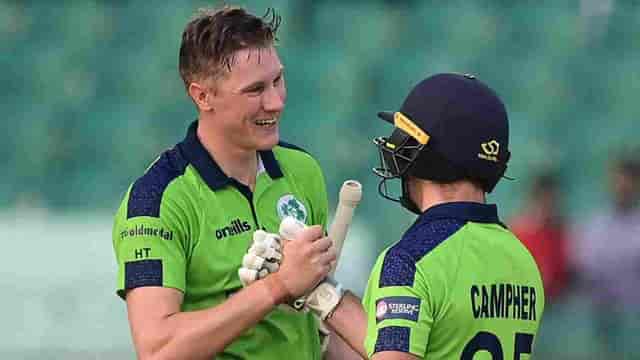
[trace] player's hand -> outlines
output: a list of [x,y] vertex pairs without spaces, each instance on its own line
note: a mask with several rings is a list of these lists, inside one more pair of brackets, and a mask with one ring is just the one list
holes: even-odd
[[279,271],[269,276],[278,281],[286,290],[290,299],[298,298],[313,289],[327,276],[331,269],[331,264],[336,258],[336,253],[332,246],[331,240],[327,237],[323,236],[323,232],[321,226],[312,226],[301,230],[291,236],[291,241],[283,241],[282,259]]
[[246,287],[257,280],[265,277],[269,274],[277,271],[282,258],[281,249],[281,241],[277,234],[268,233],[262,230],[256,230],[253,235],[253,243],[244,256],[242,266],[238,271],[238,273],[241,283]]

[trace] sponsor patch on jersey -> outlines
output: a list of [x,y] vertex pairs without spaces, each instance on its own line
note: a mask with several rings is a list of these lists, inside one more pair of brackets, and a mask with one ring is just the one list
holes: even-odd
[[410,321],[417,322],[418,320],[421,300],[418,298],[406,296],[397,296],[393,297],[387,297],[380,299],[376,302],[376,318],[377,322],[389,319],[402,319]]
[[163,286],[163,278],[162,261],[158,259],[148,259],[146,260],[130,261],[125,263],[125,289],[131,289],[144,286]]
[[232,220],[229,225],[216,229],[215,232],[216,239],[220,240],[225,238],[230,237],[241,234],[247,232],[251,230],[251,226],[248,221],[239,218],[235,218],[237,219]]
[[281,220],[288,216],[294,217],[294,218],[303,223],[306,223],[307,215],[307,211],[303,203],[297,199],[294,195],[288,194],[283,196],[278,200],[277,205],[277,212]]
[[147,226],[149,225],[141,224],[140,225],[136,225],[130,228],[123,229],[120,233],[120,239],[146,236],[149,237],[158,237],[167,240],[173,240],[174,234],[172,230],[165,229],[161,227]]

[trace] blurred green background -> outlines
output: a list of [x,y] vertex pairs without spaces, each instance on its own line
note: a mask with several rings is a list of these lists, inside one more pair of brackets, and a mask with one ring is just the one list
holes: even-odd
[[[309,1],[234,1],[261,15],[271,5],[283,15],[279,51],[287,70],[288,104],[282,119],[282,139],[303,147],[318,158],[325,171],[332,208],[341,182],[350,178],[361,180],[366,190],[339,272],[349,286],[361,292],[377,252],[397,239],[415,217],[377,195],[377,180],[369,170],[378,160],[371,138],[389,133],[390,129],[375,117],[377,111],[397,108],[410,88],[421,79],[436,72],[471,72],[494,88],[506,103],[510,115],[512,159],[507,173],[517,181],[503,181],[489,199],[501,205],[501,216],[507,220],[521,205],[531,175],[542,168],[556,167],[566,188],[563,194],[568,218],[577,222],[607,200],[605,170],[612,151],[640,144],[637,120],[640,104],[636,99],[640,85],[640,42],[637,35],[640,5],[632,1],[599,0],[567,1]],[[177,57],[182,29],[197,8],[219,4],[203,1],[170,2],[88,1],[0,1],[0,106],[2,110],[0,155],[5,170],[0,179],[0,233],[7,244],[0,263],[4,317],[0,330],[0,358],[5,359],[81,359],[133,358],[124,304],[114,294],[116,268],[111,245],[111,218],[126,189],[162,151],[180,140],[196,114],[184,91],[177,69]],[[544,327],[537,344],[538,358],[561,359],[598,358],[589,325],[589,310],[578,294],[568,299]]]

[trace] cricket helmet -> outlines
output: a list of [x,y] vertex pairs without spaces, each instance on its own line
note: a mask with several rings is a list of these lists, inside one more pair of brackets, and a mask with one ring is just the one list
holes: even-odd
[[[409,202],[405,178],[409,176],[445,183],[465,179],[469,179],[480,185],[485,192],[491,192],[506,170],[510,154],[508,147],[508,118],[504,104],[493,90],[472,75],[466,74],[442,73],[423,80],[412,89],[398,111],[377,113],[379,117],[395,126],[389,137],[378,137],[373,140],[379,150],[380,166],[373,169],[374,173],[381,178],[378,191],[385,198],[400,202],[411,211],[418,212],[415,205]],[[385,182],[392,179],[402,179],[403,196],[395,197],[390,195]]]

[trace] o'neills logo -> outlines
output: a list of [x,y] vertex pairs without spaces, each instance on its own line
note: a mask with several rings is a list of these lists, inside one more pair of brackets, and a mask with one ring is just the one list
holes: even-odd
[[231,220],[231,224],[222,228],[216,230],[215,234],[217,239],[222,239],[229,236],[234,236],[251,230],[250,224],[246,221],[242,221],[239,219]]
[[120,232],[120,238],[122,239],[127,237],[150,236],[155,237],[159,237],[166,240],[173,240],[173,230],[166,230],[162,228],[152,227],[146,226],[143,224],[130,229],[126,229]]

